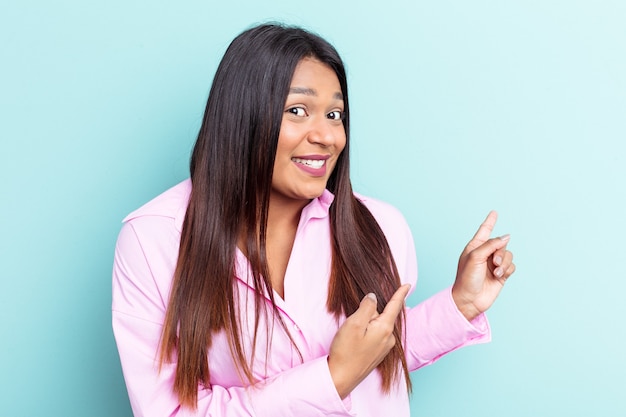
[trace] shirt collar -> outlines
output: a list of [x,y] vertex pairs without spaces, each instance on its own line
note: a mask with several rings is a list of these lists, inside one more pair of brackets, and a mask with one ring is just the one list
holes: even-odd
[[318,197],[314,199],[306,206],[302,210],[300,223],[302,224],[311,219],[315,218],[319,218],[319,219],[327,217],[329,214],[329,210],[330,206],[334,200],[334,196],[328,189],[324,189],[323,193]]
[[[326,188],[323,193],[318,197],[310,201],[302,210],[299,225],[299,230],[307,224],[310,219],[322,219],[328,217],[330,206],[334,200],[334,195],[329,191]],[[249,262],[243,253],[238,249],[236,249],[235,269],[236,267],[235,275],[242,281],[251,288],[254,288],[251,275]],[[269,296],[266,292],[265,297]]]

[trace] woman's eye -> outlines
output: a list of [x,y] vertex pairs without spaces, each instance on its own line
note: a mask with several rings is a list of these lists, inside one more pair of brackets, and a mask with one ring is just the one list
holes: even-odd
[[329,113],[328,112],[327,118],[334,120],[343,120],[345,117],[345,113],[341,111],[333,111]]
[[294,107],[287,109],[287,112],[292,114],[296,116],[302,117],[306,116],[306,112],[304,108],[300,107]]

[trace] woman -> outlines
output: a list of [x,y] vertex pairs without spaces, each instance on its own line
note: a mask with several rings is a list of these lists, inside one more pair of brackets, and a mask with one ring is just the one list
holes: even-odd
[[451,350],[490,339],[484,312],[493,303],[506,279],[515,271],[511,253],[505,249],[509,237],[488,239],[496,217],[492,212],[461,255],[455,285],[411,309],[404,309],[404,300],[417,275],[412,236],[401,214],[387,204],[354,194],[349,179],[349,114],[346,76],[342,61],[331,44],[301,29],[264,24],[244,32],[230,44],[215,75],[198,138],[191,159],[191,179],[172,188],[127,217],[117,242],[113,276],[113,325],[133,411],[136,416],[408,416],[409,372],[432,362]]

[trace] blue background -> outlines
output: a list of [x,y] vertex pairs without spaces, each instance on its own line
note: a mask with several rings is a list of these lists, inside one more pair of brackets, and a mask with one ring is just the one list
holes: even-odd
[[357,191],[389,201],[403,210],[413,230],[420,267],[420,283],[410,302],[415,303],[452,283],[459,253],[490,208],[501,212],[496,234],[511,233],[518,270],[490,312],[494,342],[457,351],[415,374],[412,407],[414,416],[626,416],[624,342],[626,334],[625,317],[624,206],[626,170],[626,3],[620,0],[402,1],[367,2],[199,1],[75,1],[4,1],[0,6],[0,178],[2,187],[0,213],[0,315],[2,330],[0,349],[0,414],[10,416],[131,416],[110,324],[110,277],[114,243],[124,215],[187,176],[187,163],[216,65],[231,39],[251,24],[276,19],[315,30],[335,44],[346,62],[350,79],[353,126],[353,180]]

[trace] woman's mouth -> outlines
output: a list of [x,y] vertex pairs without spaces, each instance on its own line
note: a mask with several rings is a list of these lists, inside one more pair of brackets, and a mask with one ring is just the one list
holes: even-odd
[[314,169],[318,169],[322,168],[325,164],[326,160],[322,159],[304,159],[294,157],[290,159],[298,164],[301,164]]

